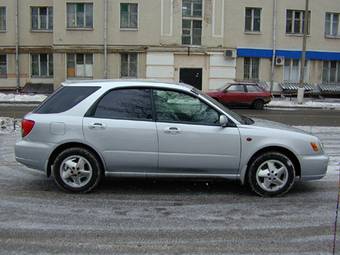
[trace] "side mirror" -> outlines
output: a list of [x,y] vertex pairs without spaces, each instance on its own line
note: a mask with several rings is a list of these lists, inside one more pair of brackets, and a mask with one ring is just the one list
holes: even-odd
[[228,124],[228,120],[229,122],[228,118],[224,115],[221,115],[219,119],[219,123],[221,126],[222,127],[226,127]]

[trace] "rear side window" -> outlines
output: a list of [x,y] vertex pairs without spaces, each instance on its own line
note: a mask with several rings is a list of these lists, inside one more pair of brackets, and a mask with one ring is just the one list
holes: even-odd
[[247,91],[250,92],[262,92],[263,90],[259,87],[252,85],[247,85],[246,88],[247,86]]
[[141,120],[152,120],[151,90],[149,89],[116,89],[118,90],[113,90],[108,93],[100,100],[95,109],[92,115],[97,118],[118,119]]
[[72,108],[93,93],[101,87],[77,86],[66,86],[62,87],[51,95],[50,97],[37,108],[32,112],[39,114],[46,114],[59,113],[64,112]]

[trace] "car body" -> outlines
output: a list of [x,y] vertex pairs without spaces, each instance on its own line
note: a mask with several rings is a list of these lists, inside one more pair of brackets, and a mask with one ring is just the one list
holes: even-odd
[[[15,144],[15,159],[26,166],[46,172],[47,176],[53,175],[58,185],[66,190],[76,192],[87,192],[94,188],[104,175],[152,177],[217,177],[236,180],[250,184],[255,192],[263,196],[281,195],[289,190],[297,176],[302,180],[314,180],[322,178],[326,173],[328,160],[317,137],[283,124],[257,119],[252,120],[246,117],[238,115],[203,93],[188,85],[139,80],[114,80],[110,81],[91,81],[65,82],[63,86],[31,113],[27,114],[22,121],[23,138]],[[285,186],[274,190],[275,183],[269,182],[274,180],[279,183],[275,174],[284,178]]]
[[241,82],[234,83],[229,83],[223,87],[217,90],[208,92],[207,94],[216,100],[225,105],[230,106],[246,106],[251,107],[257,109],[263,109],[264,105],[270,102],[272,97],[271,92],[267,91],[257,83]]

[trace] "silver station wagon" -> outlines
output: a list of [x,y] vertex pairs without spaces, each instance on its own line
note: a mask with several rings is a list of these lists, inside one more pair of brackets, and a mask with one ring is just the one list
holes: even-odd
[[188,85],[142,80],[116,80],[67,82],[31,113],[27,114],[22,121],[22,139],[16,143],[15,150],[16,160],[29,167],[46,172],[47,176],[53,175],[58,186],[66,191],[82,193],[92,191],[105,175],[144,177],[175,177],[220,178],[240,180],[242,184],[248,184],[254,192],[262,196],[272,196],[281,195],[289,191],[296,179],[307,180],[321,179],[326,174],[328,159],[318,138],[302,131],[283,124],[240,116],[233,112],[203,93]]

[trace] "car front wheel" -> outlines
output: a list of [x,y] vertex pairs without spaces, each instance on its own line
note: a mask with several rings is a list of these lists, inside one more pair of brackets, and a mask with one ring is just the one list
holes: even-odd
[[56,158],[53,165],[53,172],[55,181],[59,187],[66,191],[70,192],[79,193],[86,193],[90,191],[96,187],[102,177],[102,173],[99,161],[93,153],[86,149],[82,148],[70,148],[61,152]]
[[295,177],[295,171],[294,166],[291,160],[285,155],[279,152],[267,152],[255,158],[250,165],[248,175],[248,182],[252,190],[256,193],[261,196],[279,196],[284,194],[290,190],[294,183]]

